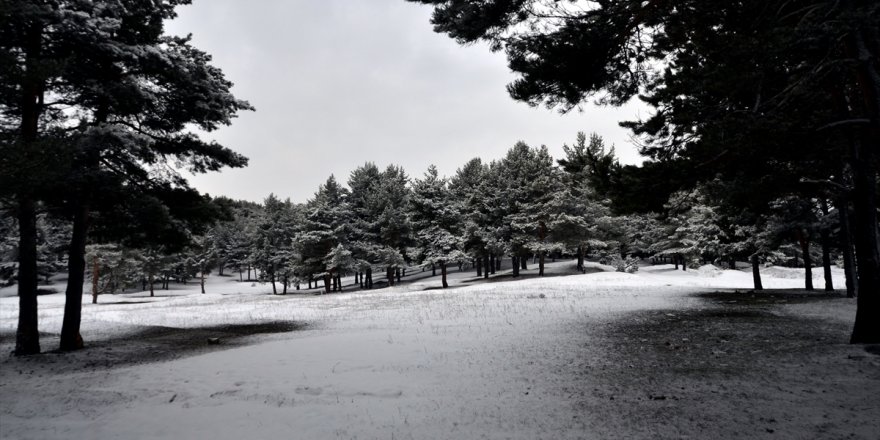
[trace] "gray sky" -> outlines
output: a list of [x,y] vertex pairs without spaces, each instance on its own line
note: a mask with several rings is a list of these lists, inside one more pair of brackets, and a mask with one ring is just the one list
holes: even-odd
[[616,122],[646,114],[643,106],[635,104],[620,108],[585,106],[584,111],[561,115],[552,109],[534,108],[511,99],[504,88],[514,77],[507,68],[504,53],[491,53],[485,45],[462,47],[444,35],[434,33],[429,22],[431,8],[398,0],[194,0],[193,5],[178,7],[179,17],[166,25],[168,33],[182,35],[192,33],[195,46],[213,55],[215,64],[235,83],[234,94],[254,105],[258,111],[242,113],[231,126],[205,135],[249,157],[249,167],[192,177],[191,181],[200,191],[259,202],[271,192],[298,202],[307,200],[331,173],[345,183],[352,169],[370,160],[382,168],[391,163],[402,165],[411,177],[420,177],[429,164],[435,164],[442,175],[451,175],[470,158],[498,159],[519,139],[533,146],[547,145],[553,157],[560,158],[563,143],[572,144],[578,131],[597,132],[616,147],[622,163],[639,163],[639,158],[626,132]]

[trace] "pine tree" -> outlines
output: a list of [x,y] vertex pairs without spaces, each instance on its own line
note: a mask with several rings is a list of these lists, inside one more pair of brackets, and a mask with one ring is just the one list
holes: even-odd
[[379,242],[378,231],[375,223],[378,216],[375,196],[380,179],[380,172],[374,163],[367,163],[352,171],[348,181],[349,192],[348,202],[351,213],[349,248],[355,261],[355,267],[362,286],[368,289],[372,288],[373,281],[372,276],[373,266],[378,263],[376,249]]
[[[158,4],[138,2],[60,2],[45,4],[21,1],[6,1],[0,38],[4,43],[4,57],[11,62],[2,74],[4,114],[21,122],[19,132],[10,135],[17,154],[0,154],[4,158],[3,171],[14,169],[4,160],[30,158],[17,164],[27,169],[30,164],[64,159],[66,174],[59,185],[74,221],[70,248],[68,292],[61,341],[63,351],[82,347],[79,329],[85,249],[90,221],[95,212],[112,208],[103,205],[102,191],[138,191],[149,187],[162,175],[150,171],[168,158],[177,159],[195,173],[216,170],[223,166],[244,166],[246,159],[219,145],[202,141],[187,128],[194,125],[209,131],[228,123],[236,111],[251,108],[228,93],[231,85],[210,62],[210,56],[190,46],[188,39],[163,36],[163,21],[174,17],[174,7],[183,2],[173,1]],[[27,189],[17,185],[11,189],[19,204],[21,248],[22,333],[20,353],[38,352],[32,317],[35,312],[33,273],[35,257],[33,238],[34,206],[44,184]],[[65,131],[63,142],[52,142],[52,127],[59,123],[77,129]],[[185,187],[185,180],[177,176],[163,182]]]
[[[493,221],[496,217],[491,215],[494,207],[490,201],[493,196],[492,181],[489,174],[489,167],[478,158],[474,158],[457,170],[455,175],[449,181],[449,191],[454,203],[460,211],[462,249],[472,260],[478,276],[483,275],[483,256],[494,251],[499,257],[504,254],[503,244],[494,233],[496,226]],[[487,277],[490,270],[486,268]]]
[[316,277],[324,279],[325,292],[331,292],[331,284],[340,289],[341,271],[351,270],[354,265],[353,261],[343,267],[329,266],[335,262],[330,255],[338,245],[343,245],[343,250],[350,252],[345,249],[350,233],[350,213],[347,202],[348,192],[345,188],[338,184],[334,177],[330,176],[326,182],[320,187],[313,198],[305,204],[305,213],[300,230],[297,235],[295,248],[302,261],[301,265],[304,275],[312,279]]
[[534,149],[519,141],[507,154],[499,165],[501,179],[504,183],[503,198],[509,200],[504,209],[503,225],[507,228],[506,241],[514,256],[524,258],[529,254],[536,254],[539,259],[539,275],[543,277],[546,254],[563,248],[561,243],[550,241],[552,237],[551,222],[556,216],[553,200],[557,192],[561,187],[561,178],[546,147]]
[[439,266],[441,271],[441,283],[443,288],[448,287],[447,278],[447,264],[466,260],[461,233],[462,222],[458,206],[454,204],[445,178],[439,178],[436,166],[430,165],[423,178],[414,182],[410,206],[411,217],[413,228],[416,232],[416,241],[419,252],[419,261],[424,265]]
[[718,224],[718,216],[713,208],[709,205],[705,195],[698,189],[688,192],[678,192],[673,194],[667,203],[666,232],[661,240],[652,245],[651,250],[658,255],[670,256],[682,264],[682,269],[699,267],[701,261],[713,258],[721,254],[722,248],[723,232]]
[[293,252],[295,232],[295,224],[293,220],[293,206],[290,200],[281,201],[274,194],[270,194],[264,201],[263,212],[256,222],[253,239],[251,255],[254,267],[261,272],[261,280],[272,284],[273,294],[278,294],[276,282],[283,281],[281,277],[289,264]]

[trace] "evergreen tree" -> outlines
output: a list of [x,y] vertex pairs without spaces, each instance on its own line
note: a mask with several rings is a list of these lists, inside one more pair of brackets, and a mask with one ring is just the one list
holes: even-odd
[[251,255],[254,267],[261,272],[261,280],[272,283],[273,294],[277,294],[276,281],[282,281],[280,277],[292,258],[295,232],[295,225],[293,219],[293,206],[289,200],[281,201],[274,194],[270,194],[265,200],[262,214],[256,223],[253,238]]
[[548,253],[558,250],[562,247],[561,243],[549,241],[552,236],[550,228],[551,222],[555,216],[553,200],[560,188],[561,178],[546,147],[534,149],[519,141],[500,162],[500,174],[504,183],[503,198],[509,201],[505,207],[503,224],[508,228],[506,237],[508,245],[514,255],[523,258],[532,253],[539,257],[539,275],[543,276],[545,257]]
[[329,265],[342,261],[341,253],[336,260],[330,254],[340,245],[345,249],[350,233],[350,213],[347,202],[348,191],[338,183],[331,175],[326,182],[320,186],[314,197],[306,203],[301,229],[296,237],[296,250],[301,259],[303,274],[311,279],[315,277],[323,278],[326,292],[330,292],[332,286],[341,290],[341,272],[351,269],[355,262],[339,267]]
[[[2,71],[3,114],[21,122],[19,132],[7,135],[16,154],[0,154],[4,159],[30,157],[18,166],[64,158],[66,174],[60,187],[74,222],[70,248],[67,300],[60,349],[69,350],[83,346],[79,332],[85,247],[93,213],[112,208],[102,205],[104,191],[135,191],[152,186],[160,174],[150,172],[168,158],[177,159],[195,173],[216,170],[223,166],[243,166],[247,160],[220,145],[202,141],[186,127],[194,125],[209,131],[228,123],[236,111],[250,108],[247,103],[235,99],[229,92],[231,85],[209,62],[211,57],[190,46],[188,39],[163,36],[163,21],[175,17],[174,8],[183,1],[155,3],[131,2],[58,2],[39,4],[23,1],[6,1],[0,31],[9,68]],[[21,248],[22,325],[20,354],[38,352],[33,315],[35,311],[33,273],[35,255],[33,242],[34,204],[40,193],[18,186],[11,188],[19,205]],[[64,133],[64,142],[52,144],[55,149],[47,149],[54,122],[77,128]],[[177,176],[165,182],[182,188],[186,182]],[[14,169],[5,162],[2,170]]]
[[379,263],[376,251],[379,242],[378,231],[375,223],[379,213],[375,211],[379,208],[375,202],[375,196],[380,179],[380,172],[374,163],[367,163],[351,172],[348,182],[350,193],[348,199],[349,208],[352,214],[350,224],[350,239],[349,248],[355,261],[355,267],[359,276],[361,285],[368,289],[372,288],[372,275],[373,265]]
[[655,243],[651,248],[656,254],[670,256],[678,260],[682,265],[683,271],[689,267],[696,268],[705,260],[710,260],[721,254],[722,247],[723,233],[718,224],[718,216],[703,193],[698,189],[688,192],[677,192],[671,196],[666,206],[667,210],[665,223],[666,229],[663,239]]
[[[489,167],[478,158],[474,158],[457,170],[455,175],[451,178],[448,185],[450,194],[460,213],[462,248],[472,259],[478,276],[482,276],[483,264],[483,256],[493,251],[498,252],[497,256],[503,255],[503,244],[493,232],[496,226],[493,220],[499,217],[492,215],[494,207],[490,201],[494,196],[493,184],[497,182],[490,178]],[[490,270],[487,266],[486,271],[487,277]]]
[[462,224],[458,207],[454,204],[445,178],[439,178],[436,166],[430,165],[423,178],[414,182],[410,206],[413,229],[416,231],[416,241],[419,252],[419,259],[422,264],[439,267],[441,271],[441,283],[443,288],[448,287],[447,278],[447,264],[463,261],[467,258],[463,251],[463,240],[461,234],[461,228]]

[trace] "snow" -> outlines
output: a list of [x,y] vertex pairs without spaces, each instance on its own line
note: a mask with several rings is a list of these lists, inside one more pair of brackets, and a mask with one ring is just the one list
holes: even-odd
[[[450,271],[451,289],[438,290],[439,278],[413,272],[422,278],[390,288],[325,295],[270,296],[271,287],[222,277],[209,277],[206,295],[199,294],[197,284],[148,296],[148,292],[100,296],[98,305],[84,303],[82,333],[91,349],[74,353],[3,359],[0,368],[0,438],[300,438],[304,439],[347,438],[590,438],[589,431],[603,420],[596,420],[578,404],[573,391],[593,388],[573,371],[595,366],[602,346],[597,341],[602,327],[646,310],[699,310],[710,306],[693,294],[721,289],[751,289],[751,273],[717,269],[676,271],[670,266],[646,266],[634,274],[613,272],[606,266],[588,263],[588,274],[525,279],[513,282],[482,282],[469,273]],[[184,355],[152,359],[157,353],[143,352],[143,359],[129,364],[103,365],[100,357],[129,352],[139,357],[145,346],[136,344],[138,336],[148,328],[181,329],[182,338],[191,330],[196,348]],[[293,332],[248,336],[240,343],[224,340],[213,350],[197,330],[232,324],[292,322],[305,324]],[[63,294],[40,296],[40,325],[44,350],[55,348],[63,311]],[[16,297],[0,297],[0,347],[11,350],[17,313]],[[801,288],[803,279],[771,276],[777,272],[767,271],[763,284],[769,288]],[[548,264],[549,275],[573,273],[572,261]],[[831,319],[853,319],[854,301],[839,306]],[[842,273],[835,270],[835,284],[842,286]],[[580,356],[596,349],[596,359]],[[536,264],[524,273],[536,272]]]

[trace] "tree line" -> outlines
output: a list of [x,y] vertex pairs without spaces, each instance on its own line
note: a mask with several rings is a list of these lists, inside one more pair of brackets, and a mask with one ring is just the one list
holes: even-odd
[[[519,141],[500,159],[485,163],[477,157],[462,165],[450,178],[441,177],[432,165],[420,177],[411,179],[402,167],[389,165],[384,170],[369,162],[352,171],[345,185],[331,175],[309,200],[297,204],[270,194],[261,204],[219,197],[209,200],[218,214],[196,228],[184,228],[184,242],[136,242],[108,239],[95,229],[85,252],[85,276],[91,283],[93,303],[99,294],[134,289],[143,290],[168,289],[170,282],[198,282],[205,294],[205,276],[212,272],[271,284],[273,294],[320,286],[326,292],[343,290],[342,277],[353,275],[356,287],[373,289],[375,271],[382,285],[395,285],[412,265],[439,272],[442,287],[449,287],[446,277],[449,266],[467,267],[486,278],[500,269],[502,259],[509,259],[514,278],[534,259],[539,277],[543,275],[546,257],[577,257],[577,267],[583,271],[586,258],[615,266],[619,271],[636,272],[641,259],[672,263],[683,271],[711,263],[737,268],[736,261],[750,261],[756,289],[762,289],[760,267],[775,264],[804,268],[805,289],[813,290],[812,266],[821,258],[826,290],[832,290],[831,268],[834,264],[846,267],[849,295],[856,296],[852,248],[836,208],[826,200],[785,197],[775,200],[766,216],[745,215],[726,203],[724,182],[715,181],[673,194],[642,192],[643,206],[662,205],[661,210],[623,211],[615,200],[626,196],[639,168],[621,166],[600,135],[579,133],[574,143],[562,147],[565,157],[554,161],[546,147],[531,147]],[[67,220],[48,211],[39,215],[39,273],[48,279],[69,258],[72,229]],[[11,219],[5,220],[2,232],[7,241],[14,235]]]

